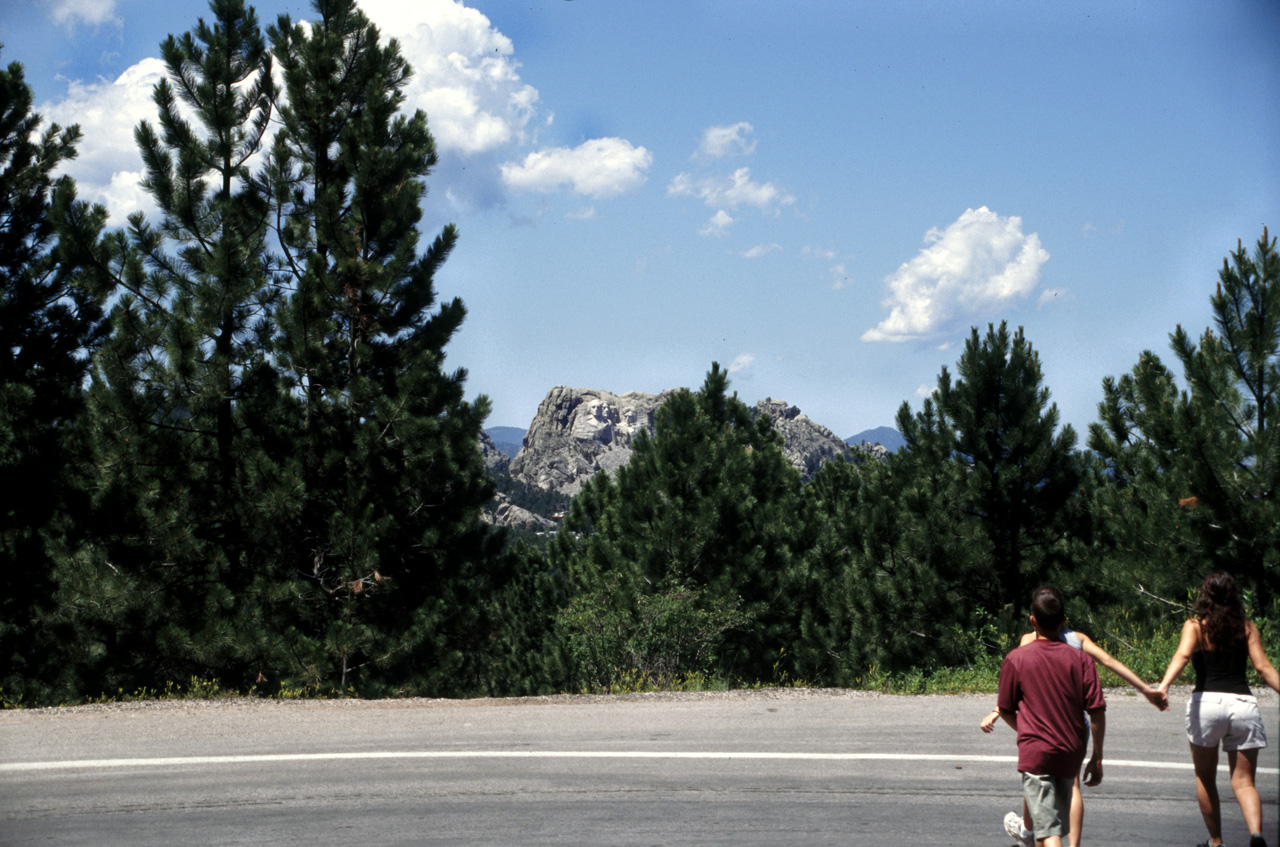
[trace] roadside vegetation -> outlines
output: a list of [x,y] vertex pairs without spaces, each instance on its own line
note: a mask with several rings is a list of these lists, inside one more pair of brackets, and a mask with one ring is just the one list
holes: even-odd
[[[284,17],[264,30],[243,0],[213,0],[207,22],[161,46],[170,75],[155,88],[156,116],[136,130],[157,215],[109,232],[107,210],[78,201],[74,182],[55,173],[87,140],[76,127],[42,126],[17,62],[0,72],[0,337],[0,706],[11,707],[151,698],[476,696],[800,686],[931,694],[994,690],[1000,661],[1025,629],[1030,590],[1047,582],[1065,590],[1070,621],[1148,680],[1160,678],[1198,583],[1213,569],[1233,572],[1269,645],[1280,631],[1280,255],[1266,228],[1251,249],[1238,243],[1207,287],[1215,322],[1197,335],[1172,327],[1169,359],[1136,349],[1133,371],[1102,381],[1098,419],[1084,435],[1061,423],[1032,341],[1004,323],[974,328],[953,370],[943,367],[932,396],[896,415],[907,446],[886,458],[828,462],[808,483],[787,462],[767,417],[756,421],[714,362],[699,389],[674,392],[619,473],[594,477],[571,502],[487,476],[477,445],[489,401],[465,401],[465,369],[445,369],[445,347],[465,321],[463,303],[439,300],[432,278],[459,243],[451,224],[420,242],[421,202],[436,156],[426,114],[401,109],[412,70],[349,0],[313,0],[315,24],[305,28]],[[480,512],[500,487],[517,503],[569,512],[554,538],[519,537],[485,525]]]

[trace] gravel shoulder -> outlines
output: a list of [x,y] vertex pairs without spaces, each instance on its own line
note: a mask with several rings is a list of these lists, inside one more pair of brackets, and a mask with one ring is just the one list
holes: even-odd
[[[449,699],[445,698],[329,699],[300,699],[284,700],[256,697],[221,697],[206,699],[175,699],[98,703],[73,706],[0,710],[0,723],[85,716],[196,713],[262,712],[301,712],[418,709],[473,709],[477,708],[570,705],[599,705],[654,702],[692,703],[769,701],[900,700],[916,701],[943,699],[959,703],[963,701],[994,701],[993,693],[907,695],[848,689],[822,688],[764,688],[695,692],[648,692],[613,695],[564,694],[505,698]],[[1270,688],[1255,692],[1262,708],[1274,708],[1280,700]],[[1108,699],[1138,697],[1131,688],[1106,689]],[[1171,693],[1175,706],[1187,700],[1190,687],[1174,687]]]

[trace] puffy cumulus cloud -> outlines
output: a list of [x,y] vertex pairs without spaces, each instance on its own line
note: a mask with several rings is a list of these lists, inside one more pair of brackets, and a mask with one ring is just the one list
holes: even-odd
[[704,227],[699,230],[699,234],[705,236],[715,236],[720,237],[728,234],[729,229],[736,220],[722,209],[713,216]]
[[[556,149],[526,157],[521,164],[509,161],[537,144],[537,128],[551,123],[550,113],[540,113],[538,91],[521,80],[512,42],[481,13],[453,0],[421,0],[410,5],[394,0],[363,0],[361,7],[386,38],[396,38],[414,71],[405,92],[404,110],[423,109],[442,157],[428,182],[430,204],[439,196],[454,208],[468,211],[503,204],[511,185],[547,190],[546,185],[567,185],[579,193],[604,198],[642,183],[651,158],[648,152],[620,139],[597,139],[572,150]],[[44,117],[62,124],[79,123],[86,134],[78,158],[65,168],[81,185],[81,197],[111,204],[112,225],[123,225],[125,210],[149,209],[147,197],[129,183],[142,169],[132,132],[140,120],[156,120],[151,90],[165,73],[163,62],[154,58],[137,63],[114,81],[70,82],[65,99],[39,108]],[[59,0],[52,13],[69,21],[105,19],[113,4],[107,0]]]
[[551,192],[567,185],[574,193],[600,198],[618,195],[641,185],[652,160],[648,151],[620,138],[595,138],[573,148],[560,147],[535,150],[520,160],[513,158],[521,148],[537,147],[539,129],[552,123],[553,115],[540,112],[539,92],[521,79],[512,41],[495,27],[483,13],[454,0],[422,0],[408,5],[401,0],[363,0],[360,6],[385,36],[396,37],[415,72],[406,91],[406,107],[423,109],[442,155],[436,176],[445,183],[446,195],[456,207],[482,207],[501,204],[506,188]]
[[742,353],[735,358],[728,366],[728,372],[732,374],[736,373],[740,373],[750,368],[755,360],[755,356],[749,353]]
[[484,14],[453,0],[418,0],[412,4],[396,0],[364,0],[360,7],[385,37],[395,37],[414,72],[405,93],[407,110],[421,109],[427,114],[431,131],[442,153],[481,154],[526,141],[528,127],[535,116],[538,92],[520,79],[512,41],[494,27]]
[[705,130],[696,155],[707,158],[718,158],[733,154],[748,155],[755,151],[756,141],[750,137],[754,132],[753,126],[745,121],[726,126],[713,126]]
[[761,258],[769,254],[783,249],[781,245],[776,243],[755,245],[742,253],[743,258],[750,259],[756,259]]
[[936,387],[925,384],[921,384],[915,391],[915,396],[922,399],[930,397],[935,393]]
[[1049,257],[1035,233],[1024,235],[1020,216],[1001,217],[986,207],[969,209],[943,231],[933,227],[925,236],[926,248],[886,279],[890,294],[883,304],[890,313],[878,326],[862,334],[863,341],[902,341],[929,337],[950,329],[953,322],[986,315],[992,310],[1030,296],[1038,284],[1042,267]]
[[111,213],[110,226],[123,226],[129,213],[141,210],[149,212],[153,207],[151,200],[138,186],[142,168],[133,133],[139,122],[146,119],[154,125],[156,112],[152,97],[153,88],[165,75],[164,62],[150,57],[132,66],[112,82],[102,81],[90,84],[75,82],[69,84],[66,98],[57,103],[41,105],[40,111],[49,121],[65,126],[78,122],[84,135],[77,158],[65,164],[64,171],[77,180],[80,197],[88,201],[104,203]]
[[569,185],[574,193],[600,198],[618,195],[641,185],[652,162],[652,155],[643,147],[636,147],[622,138],[603,138],[587,141],[574,148],[550,148],[528,154],[520,164],[508,162],[500,167],[504,182],[513,188],[546,192],[554,191],[565,185]]
[[122,27],[122,20],[116,15],[115,0],[56,0],[47,7],[47,15],[58,25],[70,27],[78,23],[82,23],[94,26],[109,24]]
[[793,204],[795,199],[773,183],[758,183],[751,180],[749,168],[743,167],[726,177],[706,177],[695,179],[688,173],[678,174],[668,186],[667,193],[668,197],[691,196],[700,199],[708,206],[735,209],[740,206],[753,206],[764,212],[777,211],[777,206]]

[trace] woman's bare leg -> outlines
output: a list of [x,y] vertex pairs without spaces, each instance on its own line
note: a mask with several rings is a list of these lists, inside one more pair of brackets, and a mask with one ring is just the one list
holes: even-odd
[[1237,751],[1228,751],[1228,762],[1232,788],[1250,833],[1254,834],[1262,832],[1262,811],[1260,797],[1255,785],[1256,764],[1258,751],[1254,749]]
[[1218,755],[1218,748],[1201,746],[1192,743],[1190,745],[1196,781],[1197,798],[1200,810],[1209,835],[1209,844],[1213,847],[1221,844],[1221,808],[1216,782]]

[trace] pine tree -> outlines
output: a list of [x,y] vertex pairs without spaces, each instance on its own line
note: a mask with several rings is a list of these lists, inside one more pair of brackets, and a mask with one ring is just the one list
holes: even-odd
[[904,402],[896,419],[907,445],[864,479],[855,504],[835,530],[842,542],[845,596],[849,605],[849,638],[841,652],[843,672],[854,677],[873,667],[888,670],[958,664],[979,659],[985,649],[998,650],[1022,625],[1024,608],[1035,585],[1052,579],[1073,588],[1088,528],[1082,504],[1076,498],[1085,467],[1073,448],[1075,434],[1070,427],[1057,428],[1057,412],[1043,383],[1038,358],[1021,331],[1011,336],[1004,324],[981,337],[975,327],[959,362],[957,381],[943,368],[936,391],[915,415]]
[[1223,264],[1211,303],[1215,321],[1196,344],[1180,325],[1170,337],[1172,349],[1182,367],[1187,388],[1179,392],[1174,374],[1150,351],[1145,351],[1130,374],[1104,381],[1104,399],[1099,408],[1101,421],[1090,426],[1090,446],[1105,458],[1116,481],[1109,504],[1112,535],[1134,569],[1125,576],[1178,599],[1197,584],[1207,570],[1228,570],[1255,592],[1259,612],[1280,594],[1280,511],[1275,498],[1280,477],[1280,271],[1280,254],[1265,228],[1252,255],[1239,243]]
[[249,672],[237,659],[232,623],[240,592],[263,564],[257,529],[258,500],[269,495],[254,483],[276,476],[267,469],[259,417],[246,408],[277,392],[266,355],[274,291],[268,247],[269,195],[253,168],[271,117],[274,94],[271,61],[255,15],[241,0],[212,0],[212,23],[200,20],[194,30],[160,45],[168,74],[154,89],[158,128],[145,121],[134,132],[146,168],[142,184],[160,209],[159,222],[132,215],[128,232],[112,235],[98,267],[118,285],[110,339],[97,356],[91,398],[95,416],[100,512],[105,539],[91,565],[77,572],[82,591],[112,596],[113,603],[99,603],[102,635],[111,666],[99,684],[156,684],[195,675],[231,674],[230,682],[244,683]]
[[433,279],[457,241],[457,229],[448,225],[422,253],[417,244],[425,177],[438,159],[424,113],[400,114],[411,71],[394,40],[382,43],[377,30],[350,0],[316,0],[309,30],[283,17],[271,30],[273,50],[283,74],[287,99],[271,158],[271,180],[288,291],[278,315],[273,350],[286,390],[281,396],[300,426],[286,465],[297,487],[297,511],[278,584],[264,586],[264,596],[274,596],[272,631],[284,632],[294,677],[316,685],[389,685],[425,693],[464,690],[479,683],[485,647],[494,625],[487,617],[507,578],[495,557],[502,540],[489,537],[478,518],[492,493],[476,443],[489,403],[464,401],[465,371],[444,372],[444,347],[462,323],[466,311],[458,298],[438,305]]
[[741,612],[748,622],[739,630],[726,633],[717,670],[727,677],[766,681],[791,670],[788,657],[779,661],[780,652],[793,646],[797,626],[796,591],[798,584],[793,553],[801,479],[782,454],[778,437],[767,418],[756,419],[736,395],[727,396],[728,376],[714,363],[700,392],[678,391],[666,400],[656,415],[654,436],[637,438],[631,461],[618,471],[616,481],[599,474],[575,498],[571,513],[551,552],[552,565],[565,569],[576,592],[599,590],[603,580],[616,579],[625,612],[638,613],[641,597],[678,593],[689,588],[704,592],[705,608]]
[[0,439],[0,665],[5,668],[0,684],[9,698],[42,697],[63,675],[57,659],[59,634],[49,628],[54,602],[54,548],[73,546],[87,510],[87,493],[77,441],[83,428],[83,387],[89,354],[104,334],[101,300],[79,275],[83,254],[80,244],[68,234],[67,222],[76,218],[89,242],[97,241],[106,212],[77,202],[73,180],[52,175],[59,165],[75,156],[80,128],[51,125],[38,135],[41,118],[31,111],[32,95],[18,62],[0,70]]
[[1083,475],[1074,448],[1076,437],[1072,426],[1058,427],[1059,416],[1043,380],[1038,358],[1021,329],[1011,337],[1003,321],[998,330],[991,326],[981,342],[975,327],[958,364],[958,380],[954,382],[945,367],[940,375],[937,393],[938,413],[954,434],[954,441],[946,444],[965,468],[963,489],[965,508],[978,519],[989,543],[996,583],[976,599],[988,609],[1012,601],[1018,609],[1029,602],[1030,592],[1052,572],[1067,569],[1072,565],[1061,542],[1067,524],[1067,507]]

